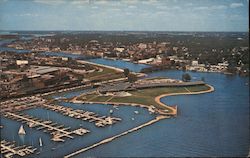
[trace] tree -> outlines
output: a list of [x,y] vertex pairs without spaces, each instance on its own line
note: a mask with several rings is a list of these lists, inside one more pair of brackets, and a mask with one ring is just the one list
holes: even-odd
[[128,76],[128,81],[131,83],[137,81],[137,76],[135,74],[131,74],[131,72]]
[[23,75],[22,81],[27,82],[29,79],[27,75],[25,75],[27,74]]
[[186,66],[182,66],[182,71],[186,71]]
[[123,72],[126,77],[128,77],[128,76],[130,72],[128,68],[125,68]]
[[190,74],[186,73],[182,75],[182,79],[184,82],[188,82],[192,79],[191,78]]
[[235,74],[237,72],[236,63],[233,61],[229,61],[229,64],[227,70],[230,74],[231,73]]

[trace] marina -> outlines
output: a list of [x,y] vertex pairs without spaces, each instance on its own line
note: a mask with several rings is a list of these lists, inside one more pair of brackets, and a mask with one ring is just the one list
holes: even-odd
[[45,103],[46,100],[36,96],[28,96],[30,97],[25,97],[14,99],[9,100],[1,102],[0,103],[1,114],[2,113],[14,111],[18,111],[27,110],[33,108],[35,108]]
[[95,123],[96,126],[99,127],[103,127],[109,125],[111,125],[117,122],[117,121],[121,121],[121,119],[116,117],[106,116],[97,116],[99,115],[93,112],[86,111],[80,110],[75,110],[69,107],[60,106],[58,105],[48,104],[44,104],[43,107],[44,108],[55,111],[56,112],[62,113],[64,115],[78,119]]
[[81,136],[85,134],[91,132],[86,129],[82,128],[81,128],[71,131],[69,131],[70,127],[64,127],[64,125],[60,125],[51,121],[44,121],[25,114],[19,113],[19,114],[7,112],[3,115],[7,118],[9,118],[15,120],[19,122],[25,123],[27,124],[29,128],[35,128],[38,130],[42,130],[46,133],[47,132],[51,134],[52,136],[51,140],[57,142],[64,142],[65,137],[68,138],[75,138],[71,135],[73,134],[76,134]]
[[36,150],[37,149],[31,146],[24,145],[20,146],[16,146],[15,143],[16,142],[10,142],[5,140],[1,140],[1,157],[3,156],[4,158],[21,157],[27,156],[34,153]]

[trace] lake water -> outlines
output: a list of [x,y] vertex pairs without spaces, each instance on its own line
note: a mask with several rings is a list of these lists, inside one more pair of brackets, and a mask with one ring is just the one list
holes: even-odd
[[[113,157],[120,156],[133,157],[137,156],[142,157],[148,156],[165,157],[163,156],[170,157],[175,156],[180,157],[189,156],[187,157],[198,156],[216,156],[223,157],[234,156],[234,157],[247,155],[249,151],[249,86],[245,83],[249,84],[249,78],[244,78],[236,76],[228,76],[217,73],[200,73],[188,72],[197,80],[204,76],[207,83],[215,87],[215,91],[211,93],[196,95],[190,95],[174,96],[162,98],[163,103],[172,105],[177,104],[178,106],[178,118],[163,120],[159,122],[134,133],[129,134],[110,143],[86,152],[78,156],[98,156]],[[162,71],[149,74],[148,77],[164,76],[172,78],[181,79],[183,72],[172,70],[170,71]]]
[[99,59],[90,59],[89,61],[100,64],[111,66],[123,69],[127,68],[131,70],[129,71],[140,72],[140,70],[144,68],[149,67],[148,65],[142,64],[137,64],[121,60],[114,60],[102,58],[97,58]]
[[[229,157],[247,156],[249,151],[249,77],[229,76],[218,73],[207,73],[189,72],[194,80],[198,80],[204,77],[206,82],[214,87],[215,92],[197,95],[190,95],[174,96],[162,98],[163,102],[171,105],[178,104],[178,116],[175,118],[163,120],[157,123],[117,139],[109,143],[87,151],[76,157],[83,157],[89,156],[98,157],[114,157],[118,156],[125,157],[170,157],[175,156],[180,157],[185,156],[189,157],[196,156],[203,156],[207,157],[212,156],[225,157]],[[105,138],[152,119],[145,109],[125,106],[114,112],[114,116],[122,117],[123,121],[116,124],[114,126],[101,129],[96,128],[93,124],[66,117],[60,114],[42,109],[35,109],[24,112],[36,117],[52,120],[72,127],[72,129],[79,128],[80,124],[94,132],[83,137],[77,136],[73,139],[68,139],[63,143],[53,143],[50,139],[50,135],[34,129],[25,128],[28,134],[24,138],[20,138],[17,134],[20,123],[5,118],[1,118],[1,124],[5,126],[1,131],[1,139],[14,140],[19,144],[32,144],[38,148],[38,138],[42,136],[45,146],[41,149],[41,154],[37,157],[56,156],[61,156],[67,154]],[[119,60],[114,61],[105,59],[93,59],[90,61],[98,63],[121,68],[125,67],[137,72],[145,66],[131,63]],[[111,106],[88,104],[81,105],[75,104],[59,103],[64,106],[69,106],[73,108],[90,110],[98,113],[102,115],[107,115]],[[148,77],[165,76],[171,78],[180,79],[184,71],[168,70],[148,74]],[[74,91],[75,92],[64,93],[53,96],[55,97],[61,96],[68,97],[76,95],[80,92]],[[133,113],[134,109],[140,111],[139,116]],[[52,151],[49,149],[56,146],[57,150]],[[131,121],[131,117],[136,117],[135,121]]]
[[[79,136],[73,135],[75,139],[68,139],[63,143],[57,143],[50,140],[51,136],[48,134],[42,132],[35,129],[30,129],[25,123],[24,128],[26,131],[26,136],[19,136],[17,132],[21,124],[21,123],[14,121],[9,119],[1,118],[1,125],[5,126],[1,131],[1,139],[10,140],[15,140],[18,145],[28,144],[37,147],[41,153],[35,157],[61,157],[85,146],[89,146],[90,145],[117,134],[121,133],[126,130],[137,126],[150,120],[153,119],[153,116],[149,114],[147,110],[142,108],[127,106],[123,106],[118,109],[114,109],[111,105],[89,104],[84,104],[60,103],[61,105],[78,109],[86,110],[94,112],[102,116],[108,116],[110,108],[114,110],[113,115],[114,117],[118,117],[122,119],[122,121],[116,123],[116,124],[102,128],[98,128],[94,126],[94,123],[90,123],[86,121],[83,121],[71,118],[52,111],[39,108],[24,111],[24,113],[28,114],[40,119],[45,120],[50,120],[59,124],[63,124],[66,127],[71,127],[71,131],[77,129],[81,127],[86,128],[92,132],[83,136]],[[43,143],[44,147],[39,147],[38,141],[41,136]],[[139,111],[139,115],[134,113],[135,110]],[[51,148],[56,148],[52,152]],[[134,117],[134,120],[130,119]]]

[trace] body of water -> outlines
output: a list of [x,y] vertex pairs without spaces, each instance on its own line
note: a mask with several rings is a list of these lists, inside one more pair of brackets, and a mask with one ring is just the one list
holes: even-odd
[[[218,73],[207,73],[189,72],[194,80],[200,80],[203,76],[206,82],[214,87],[215,92],[197,95],[190,95],[174,96],[162,98],[162,102],[172,105],[177,103],[178,107],[178,116],[175,118],[163,120],[157,123],[117,139],[107,144],[95,148],[78,155],[78,157],[94,156],[95,157],[114,157],[118,156],[125,157],[170,157],[175,156],[180,157],[184,156],[187,157],[200,156],[211,157],[209,156],[230,157],[247,156],[249,151],[249,77],[229,76]],[[74,129],[81,125],[93,131],[93,133],[83,137],[77,137],[64,143],[55,143],[50,140],[50,136],[34,129],[30,129],[26,128],[30,137],[21,138],[16,134],[21,124],[5,118],[1,118],[1,124],[5,126],[1,131],[1,139],[14,140],[21,144],[23,143],[38,146],[38,138],[41,137],[45,142],[45,146],[38,157],[51,156],[60,156],[67,154],[105,138],[119,133],[127,129],[152,119],[152,116],[147,113],[144,109],[124,106],[119,108],[120,109],[113,114],[123,119],[123,121],[114,126],[101,129],[94,128],[93,124],[66,117],[60,114],[42,109],[35,109],[24,112],[33,116],[45,119],[48,117],[53,121],[70,126]],[[101,64],[123,68],[128,68],[132,71],[138,72],[147,65],[144,65],[131,63],[120,60],[94,59],[89,61]],[[64,106],[69,106],[73,108],[90,110],[107,116],[111,106],[91,104],[93,105],[86,104],[82,105],[65,103],[59,103]],[[152,77],[163,76],[171,78],[180,79],[184,72],[175,70],[168,70],[148,74],[148,77]],[[68,97],[79,94],[81,90],[77,91],[59,94],[53,97],[61,96]],[[139,110],[140,114],[135,116],[133,110]],[[58,147],[55,151],[51,151],[50,147]],[[136,117],[135,122],[131,121],[131,117]]]
[[[75,137],[72,139],[66,139],[65,142],[61,143],[51,141],[51,135],[42,131],[44,130],[37,130],[34,128],[30,128],[24,123],[24,128],[27,134],[23,136],[18,135],[18,130],[22,123],[1,117],[1,125],[5,126],[1,130],[1,138],[10,141],[16,141],[16,144],[20,146],[25,144],[26,145],[31,145],[37,148],[41,153],[35,157],[45,158],[43,157],[62,157],[80,148],[89,146],[106,138],[116,135],[125,131],[128,129],[135,127],[152,119],[153,119],[153,116],[149,114],[147,110],[142,108],[136,107],[126,106],[122,106],[117,109],[110,105],[92,104],[85,104],[59,103],[64,106],[71,107],[75,109],[80,109],[94,112],[102,116],[109,116],[110,109],[114,110],[112,116],[121,118],[123,120],[113,125],[101,128],[98,128],[92,123],[68,117],[56,112],[39,108],[24,111],[24,113],[43,120],[50,120],[66,127],[71,127],[71,131],[82,127],[91,131],[91,132],[83,136],[71,135]],[[43,146],[39,148],[39,138],[41,138],[43,142]],[[138,111],[140,113],[135,115],[134,111]],[[134,118],[134,120],[131,119]]]
[[[78,157],[91,155],[92,156],[114,156],[143,157],[147,156],[160,157],[173,157],[171,156],[184,157],[203,156],[208,157],[212,156],[227,157],[234,156],[232,157],[247,156],[249,151],[249,87],[247,84],[249,78],[243,78],[236,76],[228,76],[217,73],[189,73],[198,78],[204,77],[208,84],[214,85],[215,91],[211,93],[196,95],[190,95],[174,96],[162,98],[162,102],[172,105],[177,104],[179,108],[178,115],[176,118],[172,119],[163,120],[153,125],[119,139],[113,142],[82,154]],[[149,74],[150,77],[155,76],[163,76],[180,79],[183,72],[179,71],[163,71]],[[133,147],[129,145],[133,143]]]
[[148,65],[142,64],[137,64],[121,60],[114,60],[102,58],[99,58],[95,59],[91,59],[87,61],[89,61],[100,64],[111,66],[123,69],[127,68],[131,71],[137,72],[141,72],[139,71],[144,68],[149,67]]

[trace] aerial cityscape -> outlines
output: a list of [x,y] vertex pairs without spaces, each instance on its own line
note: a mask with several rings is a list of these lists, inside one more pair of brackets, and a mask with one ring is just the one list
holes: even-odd
[[230,0],[226,1],[200,0],[74,0],[0,0],[0,106],[1,158],[24,157],[36,157],[40,158],[55,157],[172,157],[250,157],[249,114],[249,0]]

